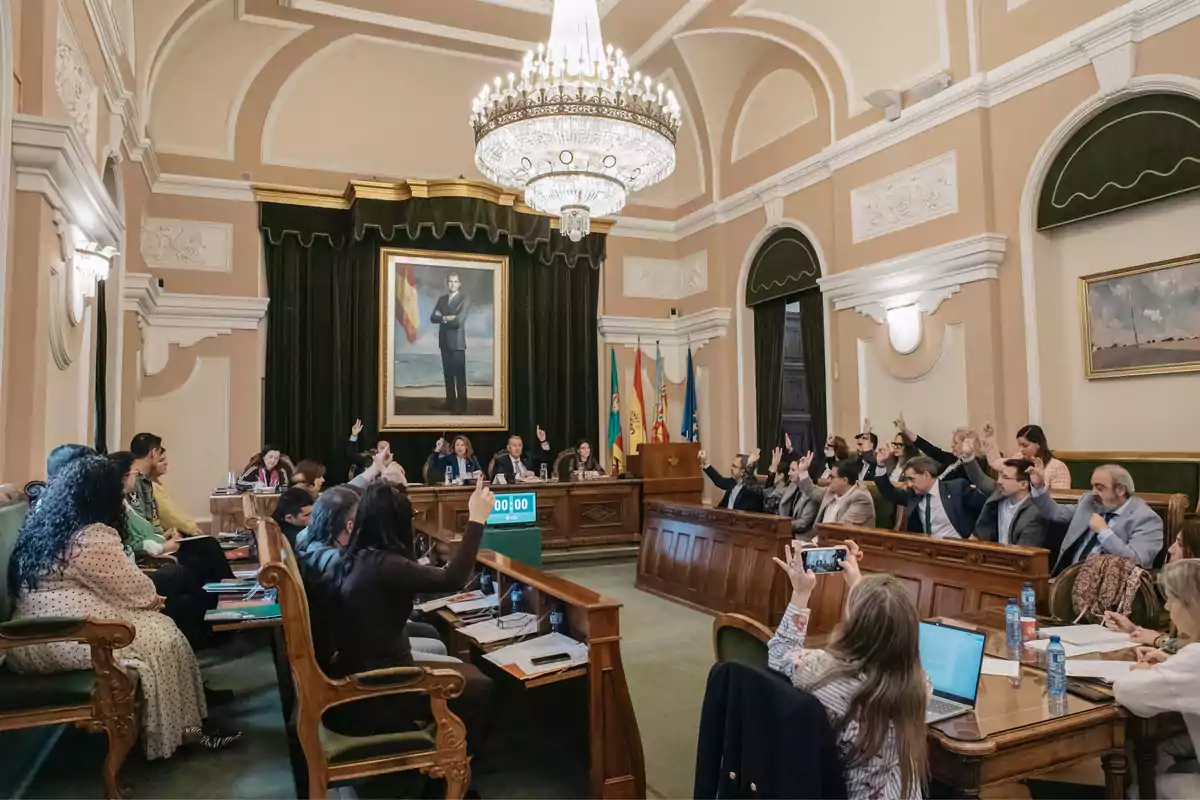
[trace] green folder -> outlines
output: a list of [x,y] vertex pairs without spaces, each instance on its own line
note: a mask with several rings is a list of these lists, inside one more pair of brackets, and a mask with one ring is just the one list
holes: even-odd
[[279,604],[275,603],[234,608],[214,609],[207,611],[204,619],[209,622],[233,622],[260,619],[281,618],[281,610]]

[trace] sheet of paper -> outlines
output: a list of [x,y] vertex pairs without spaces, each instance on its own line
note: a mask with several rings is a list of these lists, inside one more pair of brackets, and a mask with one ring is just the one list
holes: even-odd
[[[1085,645],[1075,645],[1063,642],[1065,654],[1068,658],[1072,658],[1091,653],[1113,652],[1135,646],[1135,644],[1126,638],[1124,641]],[[1049,639],[1037,639],[1025,643],[1025,647],[1037,650],[1045,651],[1049,644]]]
[[459,602],[451,602],[448,606],[451,611],[457,614],[471,613],[485,609],[494,608],[499,605],[499,595],[494,593],[490,595],[483,596],[480,592],[475,592],[479,597]]
[[491,619],[463,627],[459,629],[460,633],[469,636],[481,644],[486,644],[498,642],[523,636],[533,635],[537,633],[538,619],[534,614],[517,613],[496,619]]
[[483,597],[482,592],[475,590],[435,599],[418,605],[417,608],[424,613],[428,613],[439,609],[445,607],[451,603],[460,602],[478,599]]
[[[486,658],[499,666],[516,665],[525,675],[535,675],[570,668],[588,663],[588,646],[559,633],[551,633],[504,647],[485,655]],[[533,665],[533,659],[541,656],[565,653],[569,655],[569,659],[546,664]]]
[[1072,659],[1066,662],[1067,676],[1083,678],[1096,678],[1111,683],[1120,675],[1128,674],[1130,668],[1134,662],[1101,660]]
[[1111,630],[1099,624],[1089,624],[1041,628],[1038,633],[1042,637],[1048,637],[1052,635],[1058,635],[1062,642],[1080,646],[1095,644],[1105,644],[1119,642],[1128,642],[1129,638],[1127,634]]
[[1020,672],[1020,662],[1004,659],[988,657],[984,657],[982,667],[982,674],[1010,677],[1018,677]]

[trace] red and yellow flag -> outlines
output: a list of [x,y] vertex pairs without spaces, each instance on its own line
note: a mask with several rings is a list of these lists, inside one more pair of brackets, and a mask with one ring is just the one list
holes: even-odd
[[641,444],[647,441],[645,422],[645,409],[642,385],[642,352],[639,344],[635,357],[634,374],[634,388],[635,400],[631,408],[629,418],[629,450],[630,454],[636,454]]
[[397,320],[404,328],[407,340],[411,344],[417,340],[419,333],[420,316],[417,290],[415,286],[411,265],[401,263],[397,266],[396,283],[396,308]]

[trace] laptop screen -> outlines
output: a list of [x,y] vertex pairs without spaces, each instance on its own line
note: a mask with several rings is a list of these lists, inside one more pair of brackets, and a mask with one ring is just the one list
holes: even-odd
[[920,622],[919,649],[922,665],[931,680],[935,694],[947,699],[974,706],[977,694],[986,638],[984,633],[928,622]]

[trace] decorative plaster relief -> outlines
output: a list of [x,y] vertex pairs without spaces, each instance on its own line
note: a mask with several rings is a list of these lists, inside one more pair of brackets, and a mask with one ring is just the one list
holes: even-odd
[[98,86],[91,74],[87,62],[71,24],[68,10],[60,3],[58,16],[54,83],[56,90],[72,122],[72,126],[86,145],[89,153],[94,157],[96,141],[95,136],[97,124]]
[[676,300],[706,291],[708,274],[707,249],[678,260],[636,257],[625,257],[623,263],[623,294],[627,297],[637,297]]
[[726,334],[731,316],[730,308],[712,308],[689,315],[663,318],[602,316],[599,320],[599,331],[608,344],[636,348],[640,345],[644,354],[654,360],[656,345],[662,350],[664,377],[673,384],[680,384],[686,379],[686,360],[688,348],[697,351],[710,341]]
[[231,271],[232,261],[233,225],[229,223],[161,218],[145,218],[142,223],[141,236],[141,251],[147,267],[159,269],[175,269],[226,272]]
[[162,292],[153,276],[142,273],[128,273],[126,277],[123,309],[137,314],[138,325],[142,332],[142,365],[144,376],[154,376],[167,366],[170,345],[190,347],[207,338],[230,334],[234,330],[255,330],[265,315],[269,300],[263,297],[231,296]]
[[958,209],[956,151],[950,151],[935,158],[853,190],[851,194],[853,242],[858,243],[955,213]]

